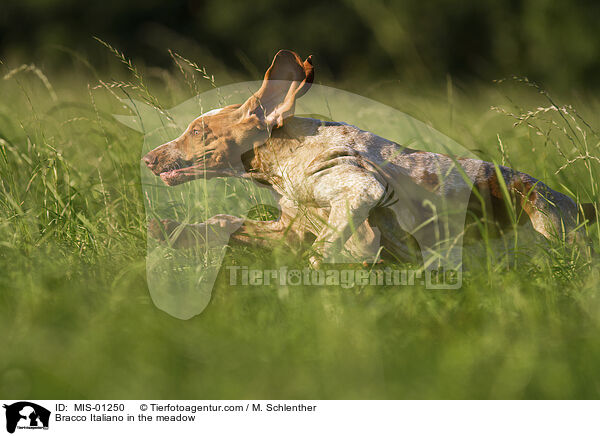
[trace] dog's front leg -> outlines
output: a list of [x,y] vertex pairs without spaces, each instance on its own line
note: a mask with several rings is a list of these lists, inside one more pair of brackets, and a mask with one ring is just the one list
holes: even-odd
[[222,246],[227,244],[231,235],[243,225],[244,219],[229,215],[215,215],[203,223],[187,224],[168,219],[164,219],[159,221],[155,219],[151,220],[148,225],[148,235],[161,242],[167,242],[174,248],[190,248],[201,245],[216,246]]
[[331,259],[334,253],[342,251],[345,243],[350,237],[367,219],[370,213],[385,193],[385,188],[372,174],[353,166],[334,167],[329,173],[320,177],[314,188],[315,197],[317,201],[322,202],[328,200],[330,211],[328,219],[318,235],[313,245],[314,254],[309,258],[312,268],[318,268],[323,260]]
[[250,246],[260,246],[272,248],[274,242],[279,241],[287,242],[292,246],[301,242],[297,232],[293,231],[293,222],[284,215],[278,220],[266,221],[245,220],[241,218],[229,215],[215,215],[203,223],[187,224],[168,219],[162,220],[152,220],[148,226],[149,235],[162,242],[168,241],[173,248],[190,248],[206,244],[210,247],[224,246],[230,242]]

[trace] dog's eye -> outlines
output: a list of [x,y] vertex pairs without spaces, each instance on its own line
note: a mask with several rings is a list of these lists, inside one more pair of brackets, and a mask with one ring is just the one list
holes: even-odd
[[196,136],[201,134],[201,130],[195,129],[192,132],[192,133],[195,137]]

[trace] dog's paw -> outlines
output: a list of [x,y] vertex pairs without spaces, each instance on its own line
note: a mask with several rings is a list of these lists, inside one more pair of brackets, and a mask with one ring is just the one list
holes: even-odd
[[376,265],[380,265],[384,264],[384,260],[380,259],[378,259],[372,262],[369,262],[365,260],[361,263],[363,268],[370,268]]
[[210,228],[223,234],[227,234],[227,237],[236,230],[243,224],[243,219],[234,216],[222,214],[214,216],[210,218],[204,223],[201,224],[207,226]]

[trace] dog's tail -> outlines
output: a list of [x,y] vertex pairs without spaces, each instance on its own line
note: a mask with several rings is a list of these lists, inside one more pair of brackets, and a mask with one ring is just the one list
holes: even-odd
[[593,223],[597,221],[597,217],[596,210],[598,206],[594,203],[581,203],[579,209],[579,215],[581,223],[587,219],[589,224]]

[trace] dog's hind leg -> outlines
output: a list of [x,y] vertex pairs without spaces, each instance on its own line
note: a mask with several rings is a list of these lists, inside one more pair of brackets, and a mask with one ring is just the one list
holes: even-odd
[[388,208],[376,208],[371,211],[368,220],[369,225],[378,229],[380,233],[380,244],[383,248],[382,257],[389,257],[393,260],[418,264],[423,261],[419,245],[416,239],[409,233],[400,227],[396,215],[392,209]]
[[516,173],[509,181],[509,186],[514,194],[515,198],[529,218],[534,229],[550,240],[562,240],[570,244],[583,242],[581,231],[577,229],[578,223],[578,210],[576,202],[566,195],[551,189],[541,182],[523,173]]
[[[496,168],[493,164],[485,162],[480,166],[480,172],[475,182],[478,188],[482,189],[506,205],[511,204],[512,209],[517,216],[512,219],[528,217],[534,229],[549,240],[562,240],[570,244],[583,242],[582,234],[578,229],[578,208],[576,202],[568,196],[553,190],[542,182],[527,174],[502,166]],[[504,198],[506,194],[502,186],[502,182],[505,184],[509,199]],[[502,180],[498,179],[500,173]]]

